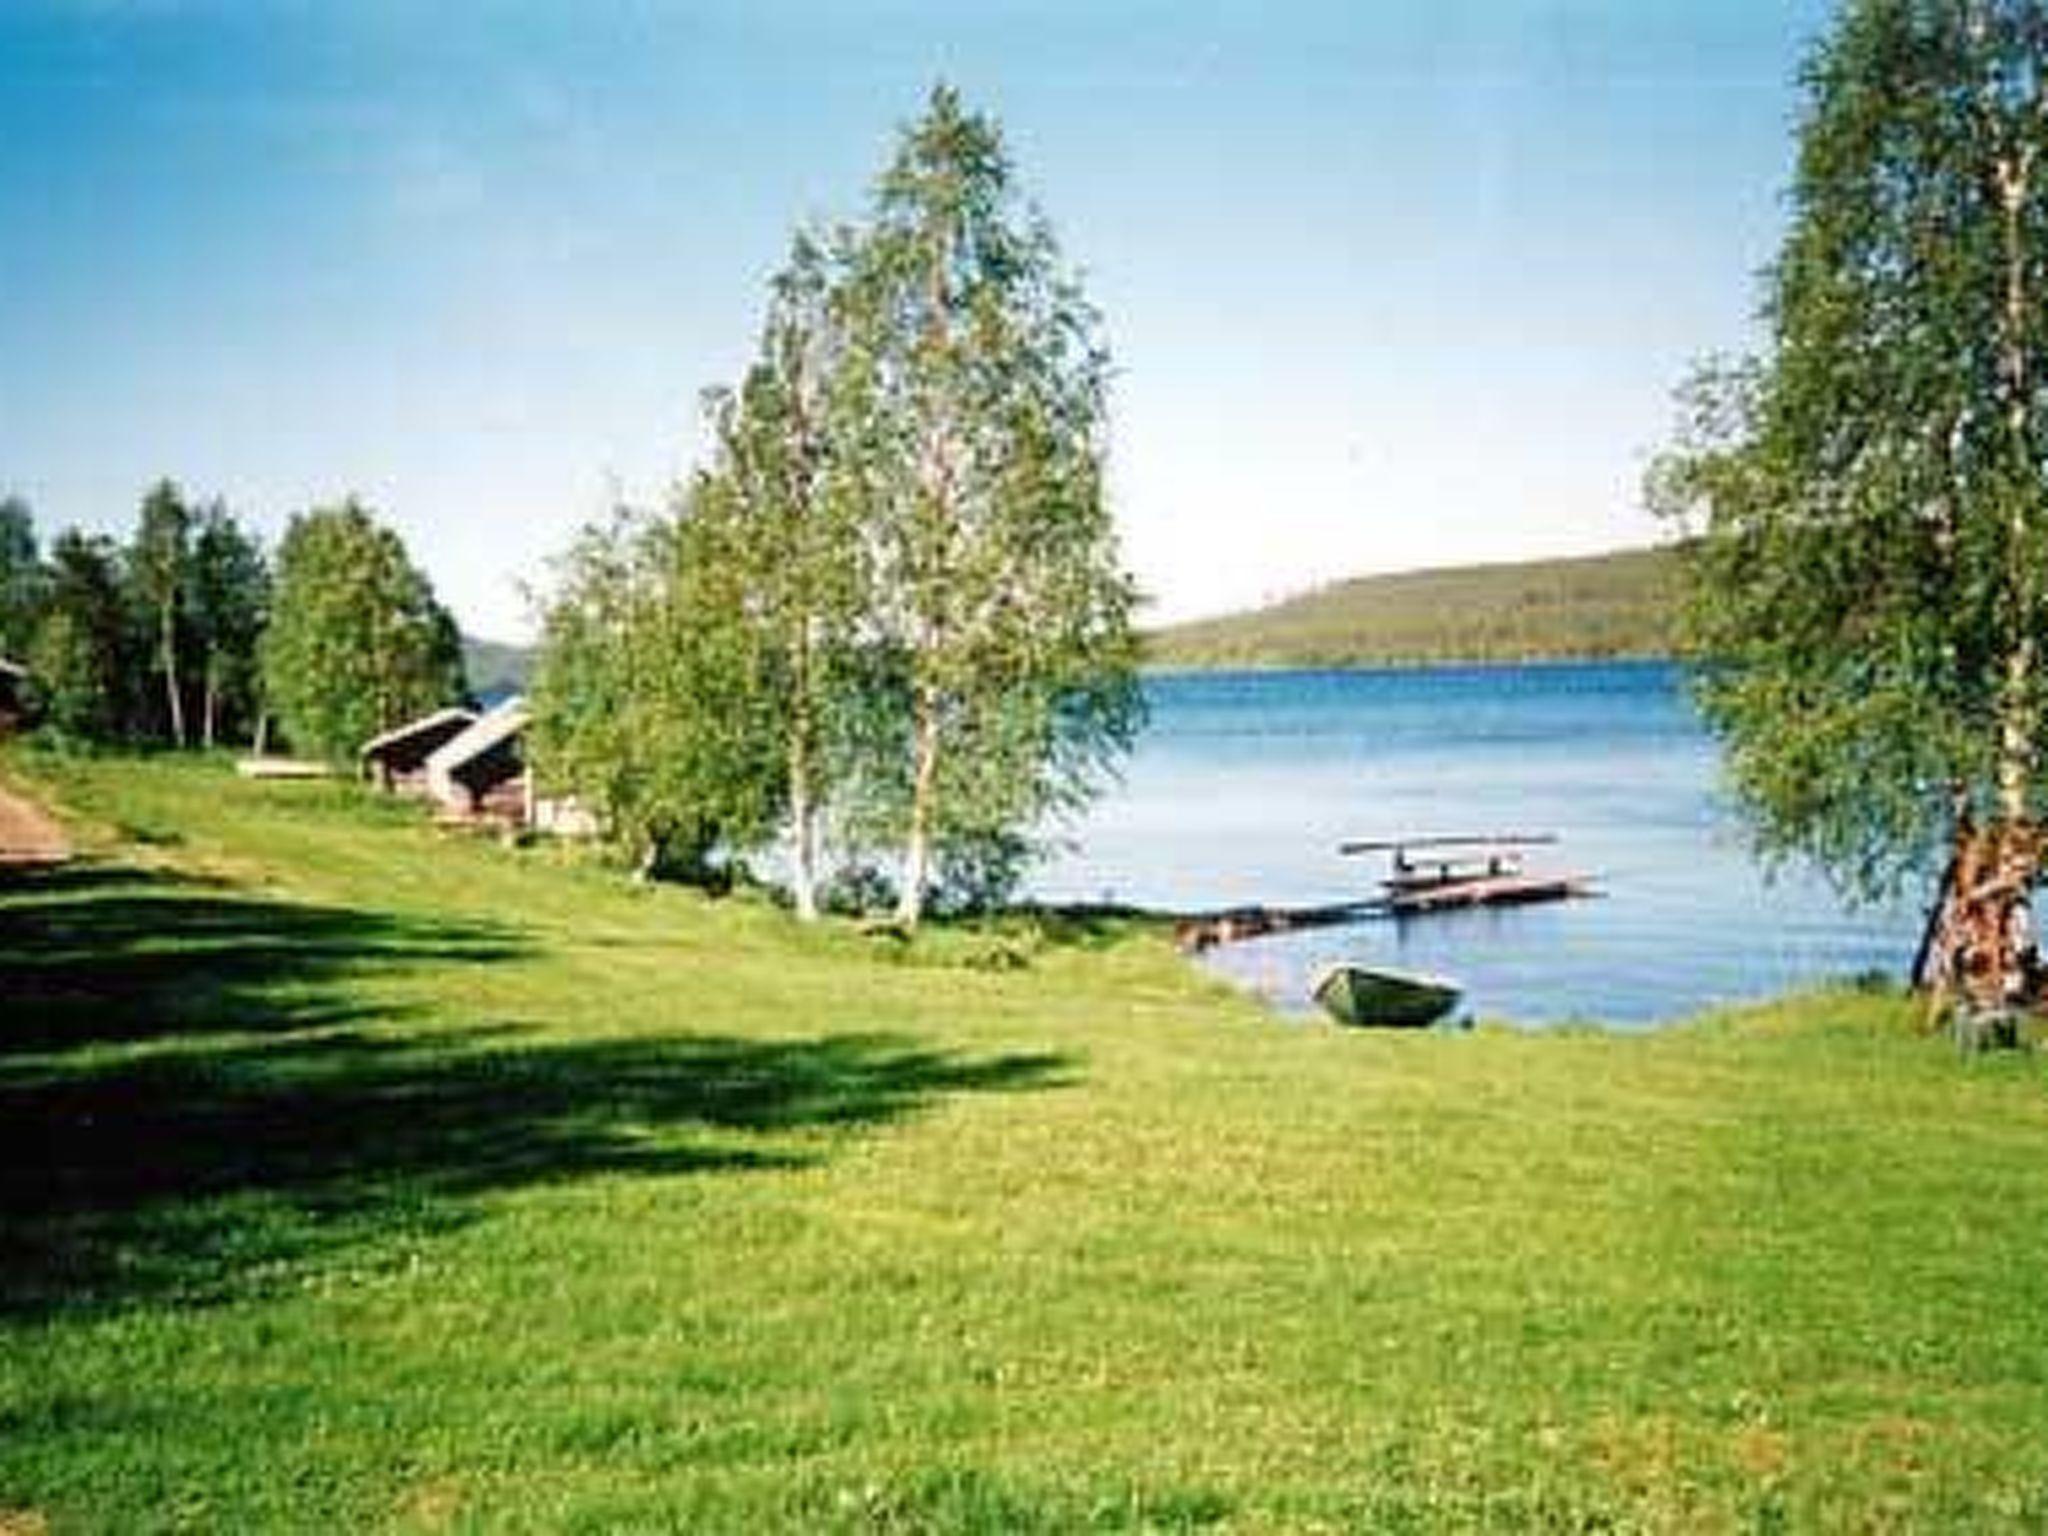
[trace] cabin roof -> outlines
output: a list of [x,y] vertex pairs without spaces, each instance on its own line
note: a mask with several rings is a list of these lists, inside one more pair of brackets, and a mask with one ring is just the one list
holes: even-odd
[[456,723],[465,725],[476,720],[476,712],[460,706],[449,706],[400,725],[373,738],[361,747],[360,755],[366,758],[402,745],[419,736],[443,732]]
[[515,695],[487,713],[477,718],[465,729],[438,748],[426,759],[428,774],[449,774],[524,731],[529,719],[523,696]]

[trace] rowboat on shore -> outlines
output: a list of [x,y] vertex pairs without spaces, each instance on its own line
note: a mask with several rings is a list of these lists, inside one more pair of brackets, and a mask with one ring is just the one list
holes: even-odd
[[1355,1027],[1421,1028],[1434,1023],[1450,1012],[1462,994],[1459,985],[1444,978],[1340,962],[1325,968],[1312,988],[1314,998],[1337,1023]]

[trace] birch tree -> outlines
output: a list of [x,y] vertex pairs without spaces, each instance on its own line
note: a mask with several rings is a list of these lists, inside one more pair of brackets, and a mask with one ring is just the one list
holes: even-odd
[[704,557],[736,571],[746,596],[734,616],[759,630],[760,686],[775,699],[789,828],[791,893],[799,919],[817,917],[823,824],[836,792],[845,782],[851,716],[871,697],[862,680],[864,616],[871,589],[863,535],[866,506],[859,454],[849,450],[864,416],[857,373],[844,365],[844,260],[811,235],[798,235],[788,262],[775,279],[757,361],[736,389],[711,391],[708,399],[717,459],[696,490],[693,535]]
[[189,603],[200,672],[201,714],[200,740],[207,749],[214,747],[227,727],[254,727],[259,709],[258,646],[268,614],[269,576],[261,548],[217,501],[200,510],[192,540]]
[[904,847],[898,920],[916,925],[941,856],[1010,855],[1044,816],[1084,800],[1138,724],[1132,584],[1121,568],[1102,486],[1108,361],[1096,321],[1043,218],[1023,206],[998,128],[942,85],[907,131],[879,184],[848,299],[849,355],[863,375],[864,420],[845,428],[873,499],[868,521],[878,561],[877,644],[901,658],[905,723],[899,828]]
[[1767,285],[1768,346],[1758,358],[1702,368],[1687,388],[1681,440],[1652,472],[1651,499],[1690,536],[1689,646],[1704,665],[1699,697],[1727,743],[1732,780],[1768,851],[1808,855],[1853,893],[1879,894],[1936,869],[1946,853],[1961,876],[1949,899],[1930,973],[1985,1007],[2009,1003],[2026,985],[2030,892],[2040,861],[2044,585],[2048,564],[2041,387],[2048,378],[2048,95],[2048,17],[2038,0],[1850,0],[1808,62],[1789,230]]
[[182,749],[187,741],[180,654],[189,627],[187,612],[190,591],[193,514],[174,482],[162,479],[147,492],[141,506],[137,530],[129,560],[139,613],[145,617],[151,633],[154,670],[162,681],[167,729],[173,743]]
[[674,513],[660,517],[621,512],[608,524],[586,528],[557,566],[529,699],[534,769],[541,785],[573,791],[597,813],[608,837],[643,877],[665,869],[700,875],[713,852],[738,853],[767,838],[779,815],[778,702],[764,689],[763,631],[744,620],[746,566],[724,557],[723,536],[697,510],[708,491],[701,477]]

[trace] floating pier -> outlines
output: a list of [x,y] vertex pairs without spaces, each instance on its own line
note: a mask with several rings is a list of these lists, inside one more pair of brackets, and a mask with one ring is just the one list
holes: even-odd
[[1284,932],[1336,925],[1378,917],[1403,918],[1474,907],[1524,905],[1598,895],[1593,877],[1581,874],[1530,873],[1524,867],[1522,849],[1557,843],[1556,833],[1524,833],[1482,837],[1448,836],[1347,840],[1338,847],[1346,855],[1382,852],[1391,854],[1391,873],[1380,882],[1380,895],[1353,901],[1306,907],[1243,906],[1179,916],[1175,924],[1175,942],[1185,951],[1198,953],[1213,947]]
[[1390,854],[1391,874],[1381,882],[1383,907],[1397,917],[1480,906],[1532,904],[1595,894],[1590,877],[1578,874],[1530,874],[1524,867],[1524,849],[1555,844],[1559,840],[1554,832],[1348,840],[1339,845],[1339,852],[1348,855],[1382,852]]

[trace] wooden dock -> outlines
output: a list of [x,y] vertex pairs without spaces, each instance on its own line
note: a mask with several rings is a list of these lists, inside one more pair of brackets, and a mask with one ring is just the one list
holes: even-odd
[[1177,916],[1174,928],[1175,943],[1186,952],[1198,953],[1217,946],[1281,933],[1380,918],[1402,918],[1477,907],[1524,905],[1599,895],[1592,877],[1582,874],[1527,873],[1522,865],[1522,848],[1556,843],[1555,833],[1525,833],[1478,837],[1428,836],[1390,840],[1351,840],[1338,845],[1342,854],[1389,852],[1393,872],[1380,882],[1380,896],[1308,907],[1272,907],[1256,904]]
[[1391,872],[1381,883],[1385,908],[1398,917],[1481,906],[1533,904],[1594,894],[1591,878],[1582,874],[1530,873],[1524,867],[1524,849],[1558,842],[1555,832],[1474,835],[1431,835],[1392,839],[1349,840],[1339,845],[1345,855],[1384,851],[1390,855]]
[[1272,934],[1331,926],[1387,915],[1391,911],[1384,900],[1363,900],[1306,907],[1273,907],[1256,904],[1177,916],[1174,923],[1175,944],[1186,953],[1199,953],[1222,944],[1239,942]]
[[1384,899],[1384,907],[1397,917],[1473,907],[1523,905],[1596,895],[1590,878],[1576,875],[1552,876],[1504,875],[1422,884],[1391,891]]

